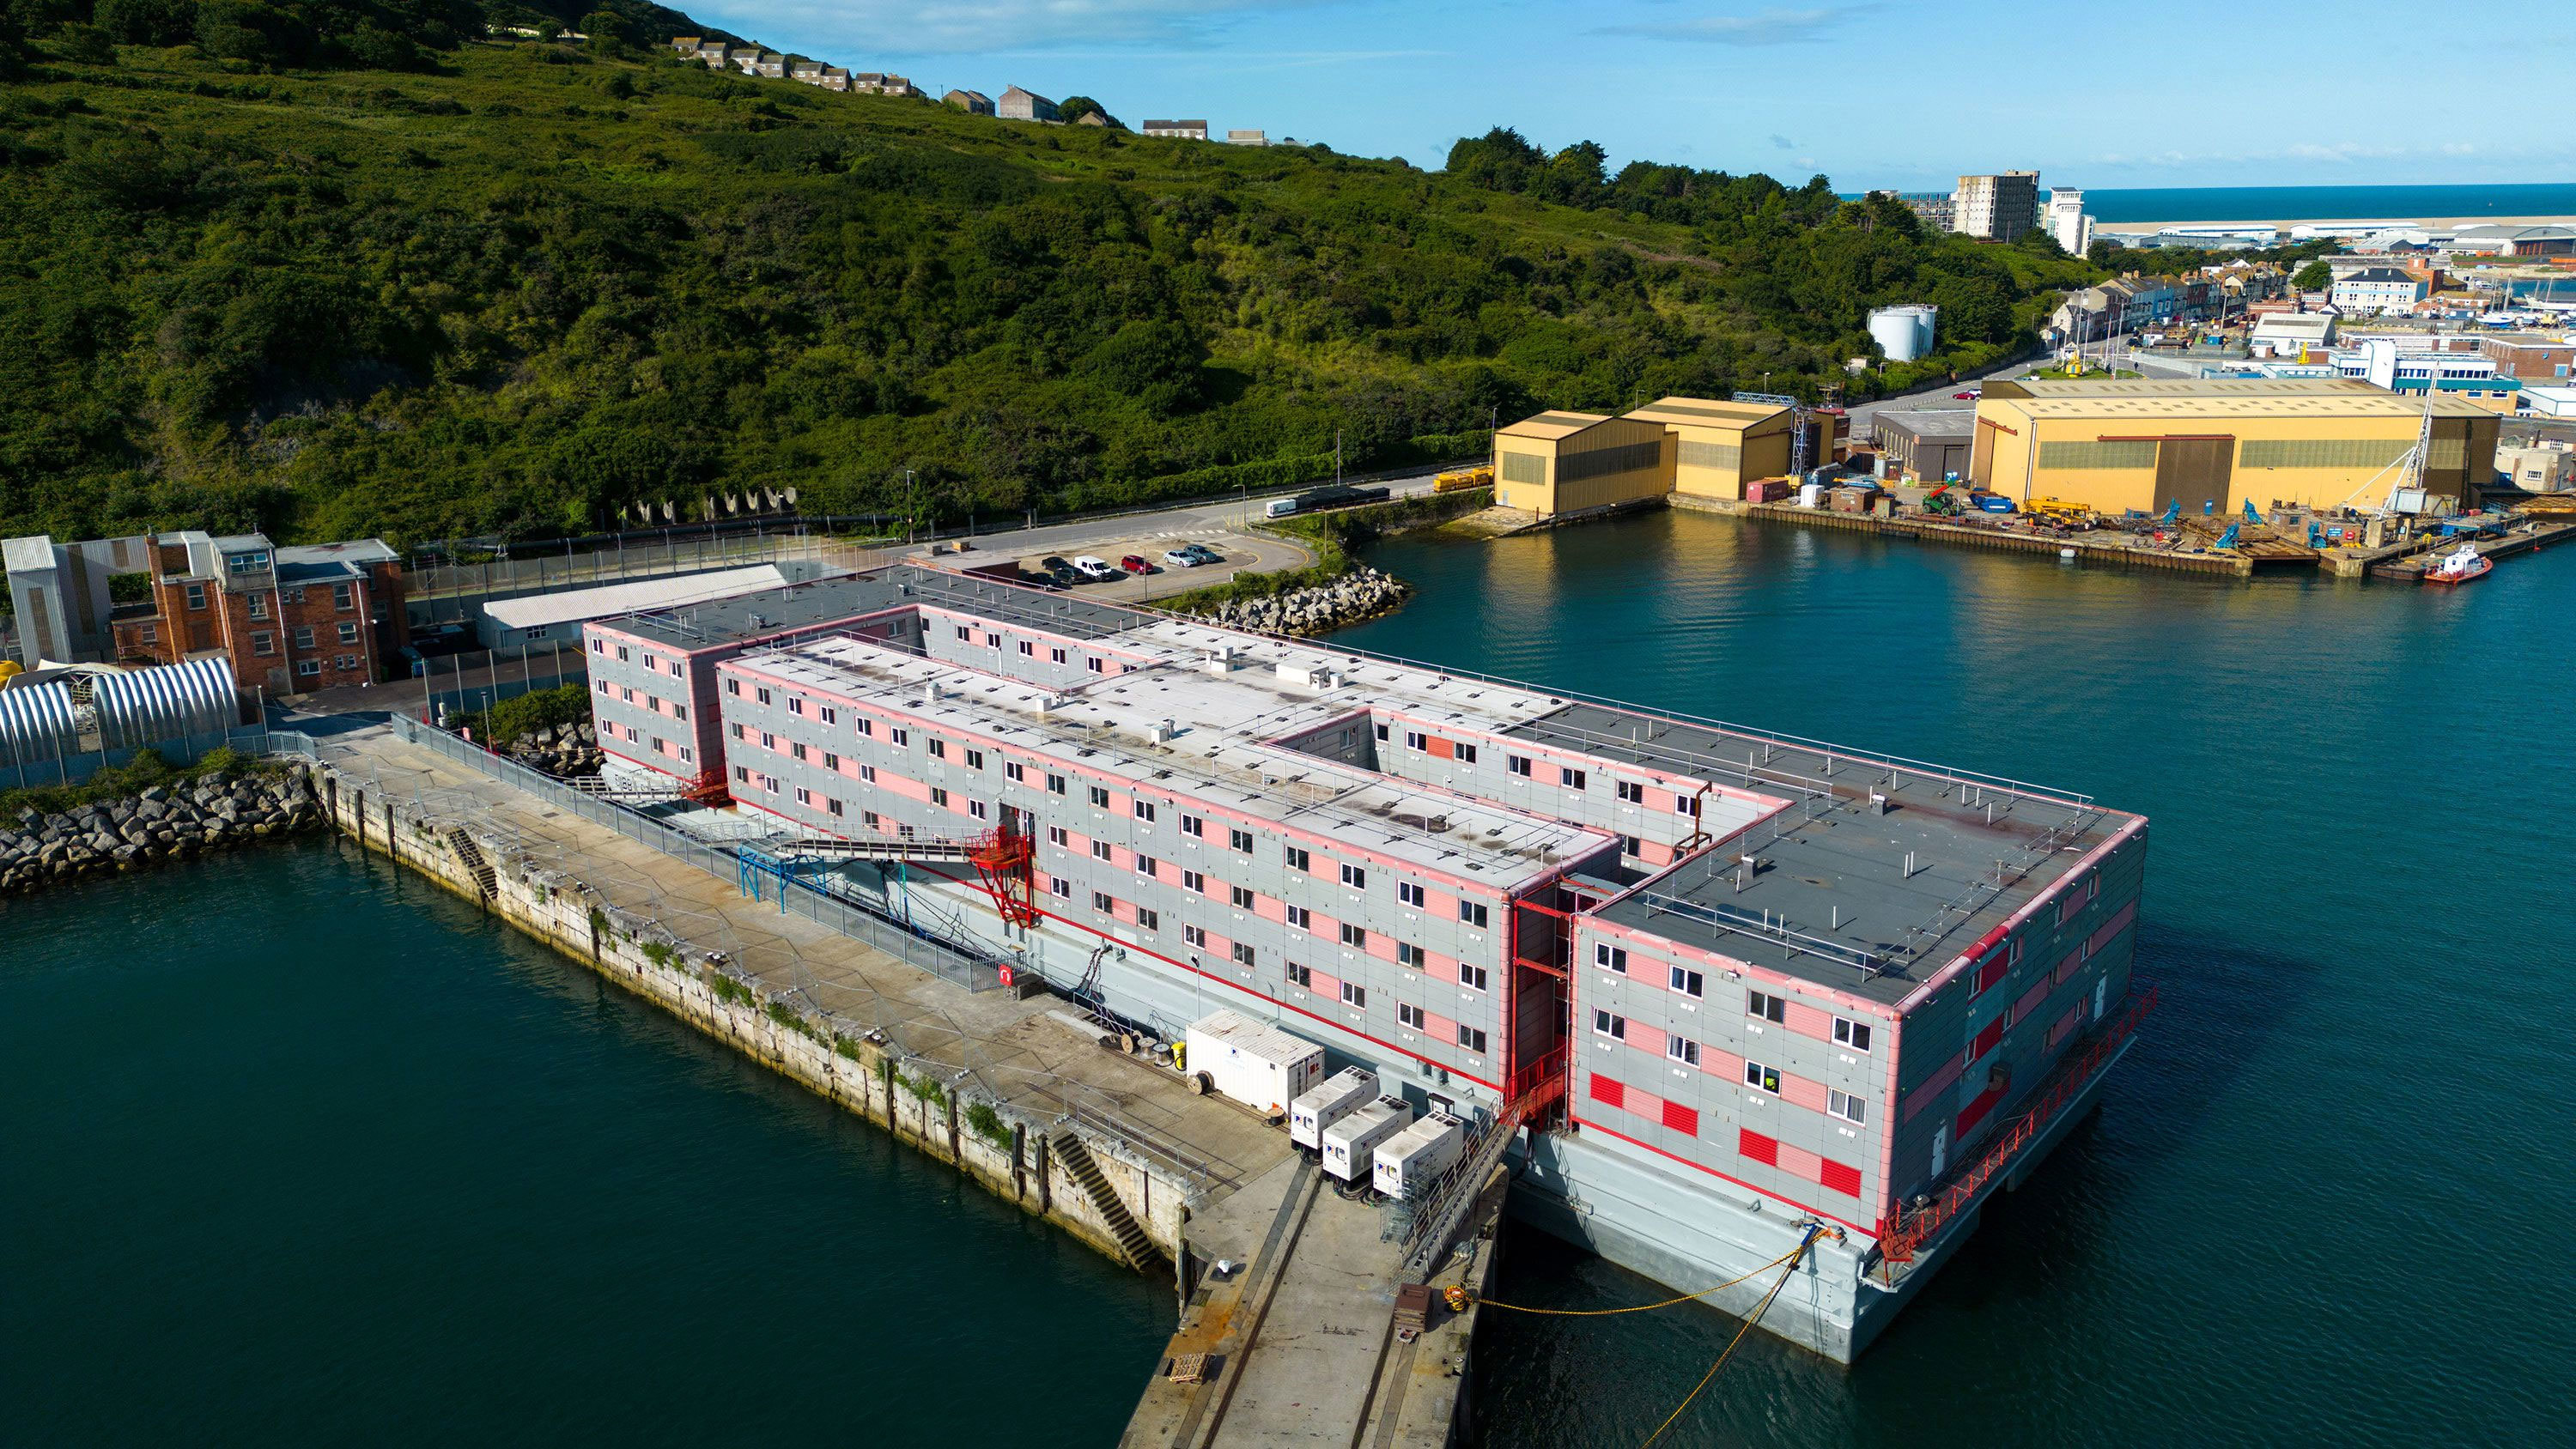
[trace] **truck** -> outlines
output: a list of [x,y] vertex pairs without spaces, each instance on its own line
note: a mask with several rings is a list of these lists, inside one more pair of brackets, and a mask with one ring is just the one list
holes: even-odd
[[1373,1186],[1382,1195],[1399,1201],[1426,1188],[1462,1156],[1466,1133],[1464,1121],[1445,1112],[1433,1111],[1378,1145],[1373,1158]]
[[1312,1089],[1323,1073],[1323,1048],[1279,1029],[1244,1017],[1229,1009],[1221,1009],[1191,1024],[1185,1032],[1185,1064],[1199,1086],[1254,1108],[1266,1117],[1284,1116],[1290,1103]]
[[1399,1097],[1380,1096],[1323,1130],[1320,1136],[1323,1165],[1327,1174],[1347,1184],[1366,1186],[1372,1181],[1373,1153],[1380,1144],[1411,1124],[1414,1110]]
[[1378,1095],[1377,1076],[1363,1068],[1353,1067],[1342,1071],[1291,1103],[1288,1128],[1293,1145],[1306,1149],[1321,1152],[1323,1131]]
[[1287,498],[1273,499],[1265,507],[1266,516],[1276,517],[1322,509],[1385,501],[1391,497],[1391,490],[1383,486],[1367,487],[1335,485],[1305,491]]
[[1488,464],[1440,473],[1435,479],[1433,493],[1445,493],[1492,486],[1495,480],[1493,466]]

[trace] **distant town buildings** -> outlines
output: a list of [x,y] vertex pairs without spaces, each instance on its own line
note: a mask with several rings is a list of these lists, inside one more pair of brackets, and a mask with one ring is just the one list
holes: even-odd
[[996,113],[992,99],[978,91],[966,89],[951,89],[942,98],[942,103],[971,115],[992,116]]
[[2092,241],[2094,218],[2083,212],[2083,194],[2080,190],[2060,188],[2051,190],[2046,215],[2047,230],[2062,249],[2072,255],[2080,257],[2086,254]]
[[1054,121],[1058,119],[1058,109],[1054,101],[1014,84],[1004,91],[996,103],[995,112],[1001,119],[1028,121]]
[[1209,139],[1209,126],[1205,120],[1148,120],[1141,122],[1140,132],[1147,136],[1204,141]]
[[2428,295],[2431,288],[2425,279],[2394,267],[2377,266],[2356,271],[2334,281],[2329,294],[2330,305],[2346,315],[2358,312],[2383,313],[2410,310]]
[[2014,171],[1995,174],[1961,176],[1954,194],[1952,230],[1982,239],[2010,243],[2038,226],[2040,210],[2037,171]]
[[1226,144],[1259,147],[1265,147],[1269,144],[1264,129],[1228,129],[1226,136]]

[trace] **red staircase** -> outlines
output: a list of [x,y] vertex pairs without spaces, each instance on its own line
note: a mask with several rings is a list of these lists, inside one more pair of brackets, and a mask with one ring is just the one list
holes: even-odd
[[979,881],[1006,924],[1024,928],[1034,925],[1040,916],[1034,902],[1033,879],[1033,839],[1009,823],[973,839],[966,855],[977,871]]
[[2034,1105],[2004,1126],[1984,1149],[1931,1195],[1931,1201],[1922,1208],[1901,1207],[1879,1221],[1879,1254],[1889,1263],[1912,1262],[1920,1248],[1975,1202],[1983,1188],[2012,1163],[2022,1149],[2048,1129],[2059,1115],[2083,1093],[2157,1003],[2157,990],[2152,986],[2142,995],[2134,995],[2119,1015],[2081,1047],[2061,1060],[2039,1089]]

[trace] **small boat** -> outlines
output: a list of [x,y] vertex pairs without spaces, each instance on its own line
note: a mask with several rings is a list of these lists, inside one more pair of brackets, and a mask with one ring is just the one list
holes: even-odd
[[2481,554],[2472,546],[2463,544],[2459,549],[2439,560],[2422,574],[2423,583],[2448,585],[2465,583],[2484,575],[2492,569],[2492,560]]

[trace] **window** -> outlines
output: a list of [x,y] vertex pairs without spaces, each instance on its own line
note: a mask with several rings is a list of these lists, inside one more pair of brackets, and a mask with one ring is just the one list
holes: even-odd
[[158,644],[158,628],[156,623],[146,623],[142,625],[140,631],[140,641],[147,645]]
[[1615,947],[1603,942],[1595,942],[1595,965],[1618,974],[1626,974],[1628,954],[1624,948]]
[[1115,902],[1112,897],[1103,892],[1096,891],[1092,892],[1092,907],[1096,912],[1109,913],[1113,911]]
[[1300,987],[1311,986],[1311,973],[1308,967],[1292,962],[1285,962],[1284,967],[1284,975],[1289,982]]
[[1455,757],[1460,763],[1472,764],[1477,762],[1477,747],[1471,744],[1460,743],[1455,746]]
[[1109,792],[1104,788],[1096,786],[1088,787],[1088,797],[1090,804],[1095,807],[1106,808],[1110,802]]
[[1195,925],[1183,925],[1183,937],[1186,944],[1193,947],[1204,948],[1206,944],[1206,936],[1203,928]]
[[1459,903],[1458,912],[1460,921],[1475,928],[1482,929],[1487,928],[1489,923],[1489,908],[1484,904],[1471,902],[1462,899]]
[[1488,1038],[1484,1030],[1462,1025],[1458,1029],[1458,1041],[1460,1046],[1472,1054],[1481,1055],[1486,1053]]
[[946,742],[938,738],[933,738],[927,741],[928,752],[931,757],[937,759],[945,759],[947,754]]
[[319,660],[309,658],[297,661],[297,675],[306,677],[317,676],[321,673],[321,664]]
[[1864,1099],[1847,1094],[1839,1090],[1829,1090],[1828,1114],[1857,1125],[1865,1123],[1866,1104]]
[[1352,982],[1346,980],[1340,983],[1340,996],[1343,1003],[1351,1007],[1364,1009],[1366,1004],[1366,992],[1364,988]]
[[1699,998],[1704,996],[1704,978],[1700,971],[1687,969],[1678,965],[1669,967],[1669,985],[1671,990],[1690,997]]
[[1098,657],[1086,657],[1086,667],[1088,671],[1096,674],[1105,673],[1105,661]]
[[1837,1017],[1833,1021],[1833,1038],[1836,1043],[1856,1052],[1866,1053],[1871,1051],[1871,1025]]
[[1595,1034],[1618,1040],[1624,1040],[1627,1022],[1624,1016],[1616,1015],[1603,1009],[1595,1008],[1593,1030]]
[[800,786],[794,790],[794,798],[798,804],[809,806],[813,804],[813,797],[811,792],[808,788]]
[[890,727],[889,734],[889,741],[891,747],[908,747],[910,734],[908,727]]
[[1288,867],[1302,872],[1310,869],[1311,856],[1309,851],[1301,847],[1287,846],[1284,850],[1284,859]]
[[1669,1059],[1687,1066],[1697,1067],[1701,1062],[1701,1049],[1697,1042],[1676,1036],[1667,1036],[1666,1053]]
[[747,768],[739,765],[733,767],[733,778],[737,783],[747,782],[749,778]]
[[1636,857],[1642,855],[1642,843],[1639,837],[1624,834],[1619,837],[1622,853],[1627,856]]
[[1560,768],[1560,782],[1564,787],[1577,790],[1587,789],[1587,776],[1585,771],[1569,768]]
[[1050,650],[1051,662],[1056,665],[1064,665],[1067,661],[1067,651],[1063,648],[1057,647]]
[[930,791],[931,802],[936,806],[944,808],[949,804],[949,792],[943,787],[932,787]]
[[[262,593],[254,593],[248,596],[248,617],[253,620],[265,620],[268,616],[268,607],[267,596]],[[530,637],[541,637],[545,631],[541,628],[530,632]]]
[[755,687],[756,703],[766,706],[773,702],[772,692],[767,687]]
[[206,605],[206,592],[204,584],[192,582],[186,585],[187,607],[192,610],[203,610]]
[[1399,942],[1396,947],[1397,959],[1400,965],[1418,969],[1425,965],[1425,956],[1421,947],[1412,944]]
[[1152,823],[1156,818],[1156,808],[1154,804],[1141,799],[1132,801],[1133,818]]
[[824,802],[824,807],[829,814],[836,817],[841,817],[844,813],[843,803],[839,798],[825,797]]
[[821,757],[821,763],[823,768],[828,771],[838,771],[840,766],[840,757],[834,752],[824,752]]
[[1676,795],[1675,813],[1681,816],[1696,818],[1700,813],[1700,802],[1696,797]]
[[[777,737],[769,732],[764,731],[759,733],[759,742],[762,748],[774,751],[778,748]],[[629,693],[629,702],[633,702]]]
[[1159,931],[1159,917],[1157,911],[1139,906],[1136,912],[1138,926],[1148,931]]
[[788,703],[788,711],[791,715],[802,716],[806,713],[805,705],[806,701],[799,697],[791,697]]
[[1250,832],[1239,829],[1229,829],[1229,843],[1231,848],[1239,852],[1249,854],[1253,849],[1253,838]]
[[[861,815],[862,823],[865,827],[873,829],[880,827],[880,818],[875,811],[862,811]],[[1069,887],[1064,891],[1060,891],[1059,894],[1069,894]]]
[[1644,786],[1640,784],[1622,780],[1615,782],[1615,791],[1619,800],[1626,803],[1643,804]]
[[1461,986],[1479,992],[1488,991],[1488,973],[1486,968],[1461,962],[1458,969],[1458,978]]
[[1254,892],[1243,886],[1233,886],[1230,890],[1231,905],[1238,910],[1250,910],[1254,908],[1255,898]]
[[998,648],[1003,640],[998,633],[988,632],[984,636],[985,647]]
[[1062,774],[1049,773],[1046,777],[1046,788],[1048,792],[1060,795],[1067,793],[1066,779]]
[[1205,893],[1205,879],[1202,873],[1192,870],[1184,870],[1182,879],[1185,889],[1198,893]]
[[671,707],[671,713],[674,720],[684,721],[689,718],[688,707],[684,704],[674,702]]
[[1418,908],[1425,904],[1425,892],[1419,884],[1410,881],[1398,880],[1396,891],[1401,904]]
[[1016,783],[1024,783],[1025,777],[1025,768],[1020,762],[1005,762],[1004,771],[1007,780]]
[[[730,723],[728,727],[732,738],[739,740],[746,740],[746,728],[740,721]],[[606,688],[603,684],[603,693]]]
[[1049,843],[1059,847],[1066,847],[1069,843],[1068,832],[1061,826],[1049,826],[1047,832]]
[[1745,1065],[1745,1083],[1762,1091],[1776,1095],[1780,1092],[1780,1074],[1776,1069],[1748,1060]]
[[1238,941],[1233,943],[1231,948],[1232,958],[1237,964],[1249,967],[1256,965],[1256,950],[1250,944]]
[[981,750],[969,748],[965,754],[965,762],[968,769],[981,771],[984,767],[984,755]]
[[257,655],[266,656],[274,653],[274,637],[271,632],[257,631],[252,634],[253,651]]
[[1519,755],[1507,755],[1507,767],[1510,774],[1526,778],[1533,776],[1533,763],[1530,757]]
[[955,626],[955,633],[957,640],[965,642],[971,642],[973,632],[970,626]]
[[592,653],[604,655],[606,647],[604,639],[594,637],[590,641]]
[[1785,1002],[1783,998],[1757,991],[1747,991],[1746,1014],[1751,1017],[1777,1023],[1785,1022]]
[[1362,927],[1346,922],[1340,925],[1340,939],[1344,946],[1356,949],[1364,949],[1367,941],[1366,931]]
[[1158,873],[1158,862],[1154,857],[1138,854],[1135,858],[1135,869],[1138,874],[1148,877],[1156,877]]
[[1091,844],[1091,853],[1094,858],[1106,861],[1112,860],[1112,846],[1106,840],[1093,840]]
[[801,742],[795,742],[790,744],[790,753],[796,759],[803,761],[809,758],[808,746]]
[[875,766],[866,764],[862,764],[859,768],[859,778],[865,783],[874,783],[877,778]]
[[1179,817],[1179,826],[1183,834],[1196,838],[1204,838],[1205,823],[1202,817],[1184,814]]
[[1035,653],[1035,646],[1033,641],[1027,640],[1020,640],[1017,645],[1019,653],[1023,656],[1033,658]]
[[1426,736],[1422,732],[1406,731],[1404,743],[1407,748],[1417,751],[1427,750],[1428,744]]
[[1397,1018],[1400,1026],[1416,1030],[1424,1030],[1424,1014],[1421,1008],[1408,1003],[1399,1002],[1396,1009]]
[[[616,650],[617,662],[624,663],[629,662],[630,654],[628,647],[620,644]],[[300,603],[300,594],[298,600]]]
[[989,808],[988,803],[980,799],[971,799],[968,803],[968,812],[971,818],[981,821],[987,819],[989,815]]
[[1048,880],[1048,889],[1050,894],[1058,898],[1070,900],[1072,896],[1072,884],[1064,877],[1050,876]]
[[[855,732],[861,737],[872,737],[874,733],[874,725],[872,720],[863,717],[854,721]],[[740,690],[736,689],[731,691],[738,694]],[[734,682],[728,681],[729,686]]]
[[1283,908],[1287,924],[1303,929],[1311,930],[1311,914],[1307,907],[1293,905],[1288,905]]
[[837,722],[837,709],[830,706],[822,706],[819,712],[820,721],[826,725],[831,725]]
[[1343,885],[1350,888],[1364,890],[1366,886],[1366,873],[1364,868],[1347,863],[1340,865],[1340,877]]
[[314,630],[309,627],[297,627],[294,632],[294,647],[300,650],[308,650],[314,647]]

